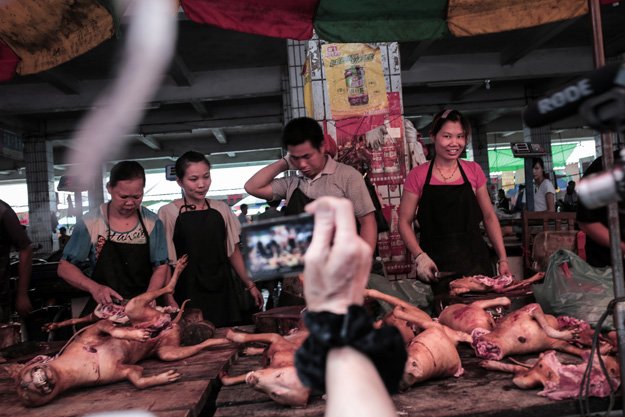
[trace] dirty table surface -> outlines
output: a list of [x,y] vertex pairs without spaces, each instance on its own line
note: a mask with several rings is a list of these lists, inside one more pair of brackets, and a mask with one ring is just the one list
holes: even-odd
[[[512,417],[519,416],[545,417],[579,415],[579,409],[577,400],[554,401],[537,395],[540,390],[521,390],[512,385],[512,374],[488,371],[478,366],[479,360],[470,348],[460,346],[460,352],[465,373],[460,377],[431,381],[416,385],[407,391],[393,396],[399,416],[432,417],[469,416]],[[324,415],[325,401],[320,397],[312,397],[307,407],[298,409],[286,407],[273,402],[263,393],[257,392],[244,384],[221,388],[217,396],[215,417],[275,417],[283,416],[296,417],[320,417]],[[230,367],[228,374],[234,376],[258,368],[261,356],[240,356]],[[591,403],[593,411],[607,410],[609,400],[592,398]],[[616,407],[620,408],[620,399],[616,399]]]

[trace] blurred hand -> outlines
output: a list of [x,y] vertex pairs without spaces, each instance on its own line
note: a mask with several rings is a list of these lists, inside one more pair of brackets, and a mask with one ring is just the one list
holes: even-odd
[[509,266],[509,264],[506,260],[506,262],[502,262],[498,263],[498,275],[511,274]]
[[438,272],[438,268],[431,258],[424,251],[417,259],[417,276],[422,282],[427,283],[431,283],[437,281],[434,274]]
[[259,310],[263,307],[264,303],[264,300],[261,291],[255,286],[249,290],[250,294],[253,298],[256,306]]
[[96,288],[91,294],[95,301],[99,304],[107,304],[112,302],[113,298],[120,300],[124,298],[110,287],[98,284]]
[[352,203],[347,199],[332,197],[321,197],[305,207],[306,211],[315,215],[315,221],[312,241],[305,255],[304,284],[304,294],[309,311],[327,311],[337,314],[346,314],[348,306],[354,304],[362,305],[364,298],[364,290],[369,276],[372,259],[372,249],[357,233]]
[[15,308],[21,317],[25,317],[29,315],[33,308],[30,300],[27,294],[17,294],[15,301]]

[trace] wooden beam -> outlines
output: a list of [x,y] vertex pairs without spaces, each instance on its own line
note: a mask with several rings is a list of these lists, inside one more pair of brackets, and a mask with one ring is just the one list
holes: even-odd
[[169,70],[169,74],[172,78],[177,86],[183,86],[187,87],[193,85],[193,75],[186,64],[183,58],[179,54],[175,54],[171,65]]
[[81,85],[80,81],[65,71],[55,68],[54,68],[38,74],[39,78],[48,83],[60,91],[68,95],[79,95],[81,92]]
[[221,129],[215,128],[211,130],[213,131],[212,132],[217,141],[221,144],[227,144],[227,140],[225,132]]
[[538,48],[564,31],[584,16],[583,16],[547,25],[536,29],[532,39],[526,39],[522,40],[522,43],[512,45],[501,53],[501,66],[512,65],[527,55],[532,51]]
[[452,98],[452,102],[459,101],[465,98],[471,94],[478,90],[484,86],[485,85],[481,83],[479,84],[475,84],[462,88],[458,89],[457,91],[453,93]]
[[193,99],[189,101],[189,102],[197,113],[204,119],[206,119],[210,118],[210,114],[208,109],[204,103],[201,100]]
[[415,63],[419,60],[420,57],[424,55],[427,50],[432,44],[434,40],[426,40],[415,43],[416,44],[408,54],[405,54],[401,61],[402,70],[411,69]]
[[161,146],[158,140],[151,136],[139,135],[137,137],[138,140],[151,149],[156,150],[160,150]]

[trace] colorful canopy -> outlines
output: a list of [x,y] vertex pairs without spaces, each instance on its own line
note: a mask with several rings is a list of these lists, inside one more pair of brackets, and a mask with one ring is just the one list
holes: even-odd
[[[231,30],[274,37],[307,40],[311,38],[314,28],[320,38],[332,42],[359,42],[418,41],[451,36],[468,36],[524,28],[572,18],[587,13],[587,0],[396,0],[392,1],[360,0],[179,0],[184,12],[194,22],[212,25]],[[0,82],[9,79],[14,72],[21,75],[37,73],[61,64],[93,48],[114,34],[117,26],[111,15],[111,0],[9,0],[0,2]],[[7,46],[19,60],[16,67],[14,57],[6,50]],[[608,4],[616,0],[601,0]]]
[[[488,151],[488,157],[490,172],[513,171],[524,168],[524,158],[518,158],[514,157],[509,146],[505,148],[498,148]],[[551,145],[551,149],[554,167],[559,167],[566,166],[567,160],[578,144],[573,143],[571,144],[555,144]]]

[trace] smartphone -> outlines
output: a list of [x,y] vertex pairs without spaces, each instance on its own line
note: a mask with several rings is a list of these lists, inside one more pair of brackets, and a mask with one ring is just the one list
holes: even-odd
[[244,260],[251,279],[255,281],[271,279],[279,277],[292,276],[304,270],[304,255],[312,239],[314,223],[314,216],[306,213],[298,215],[276,218],[243,225],[242,230],[242,240]]

